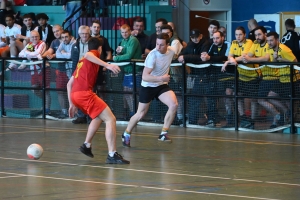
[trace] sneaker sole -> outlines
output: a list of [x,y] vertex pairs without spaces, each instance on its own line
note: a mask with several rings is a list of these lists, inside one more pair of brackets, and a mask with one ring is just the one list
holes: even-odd
[[128,145],[127,145],[123,143],[123,145],[122,143],[123,147],[131,148],[130,147],[132,146]]
[[86,154],[84,150],[80,147],[79,149],[81,152],[82,153],[87,156],[93,158],[94,156],[95,155],[87,154]]
[[106,164],[130,164],[130,161],[126,162],[120,161],[121,162],[113,161],[108,160],[110,161],[106,160]]

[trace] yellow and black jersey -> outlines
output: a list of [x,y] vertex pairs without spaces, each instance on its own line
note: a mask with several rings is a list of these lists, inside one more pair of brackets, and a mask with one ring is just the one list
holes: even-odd
[[[291,62],[293,62],[296,58],[294,54],[292,52],[290,48],[285,45],[280,43],[278,49],[277,54],[278,58],[282,58]],[[286,66],[288,67],[279,68],[277,69],[280,82],[285,83],[291,82],[290,81],[290,77],[289,79],[290,71],[290,66]],[[274,61],[274,56],[273,58],[274,50],[275,49],[269,48],[268,47],[268,52],[270,55],[271,62],[272,61]],[[295,74],[297,74],[297,76],[299,76],[299,74],[298,70],[295,70]],[[299,77],[295,77],[294,76],[294,81],[299,79]],[[275,70],[274,68],[273,70]]]

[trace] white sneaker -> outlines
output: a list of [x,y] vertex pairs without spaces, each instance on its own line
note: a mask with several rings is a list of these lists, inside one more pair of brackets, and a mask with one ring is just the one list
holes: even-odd
[[6,71],[12,70],[18,67],[17,66],[17,65],[13,63],[10,63],[8,67],[7,66]]
[[26,68],[26,65],[23,65],[23,64],[19,66],[18,69],[21,70]]

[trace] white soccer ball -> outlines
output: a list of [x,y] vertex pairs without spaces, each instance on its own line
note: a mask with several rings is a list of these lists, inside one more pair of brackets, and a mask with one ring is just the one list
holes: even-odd
[[43,148],[38,144],[32,144],[27,148],[27,152],[28,158],[35,160],[38,160],[43,154]]

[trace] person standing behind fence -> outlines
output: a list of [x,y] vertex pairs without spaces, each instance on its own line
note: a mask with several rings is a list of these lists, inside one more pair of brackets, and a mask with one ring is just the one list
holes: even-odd
[[[187,45],[179,55],[178,60],[181,63],[196,63],[202,61],[200,55],[204,52],[208,52],[210,45],[208,41],[204,38],[199,29],[192,29],[190,32],[190,40]],[[193,82],[194,86],[192,88],[192,94],[201,94],[201,95],[205,94],[207,79],[207,74],[206,69],[191,68],[187,66],[187,71],[189,78],[194,80]],[[188,99],[188,106],[189,124],[194,124],[194,125],[198,124],[199,114],[202,100],[197,99],[193,97]]]
[[79,149],[85,155],[93,158],[94,156],[92,152],[92,140],[103,120],[106,124],[105,133],[108,149],[108,154],[106,160],[106,164],[131,164],[128,160],[123,159],[121,155],[116,152],[116,119],[111,110],[103,100],[101,99],[92,91],[97,78],[99,68],[103,66],[115,73],[119,73],[120,69],[118,66],[106,63],[99,59],[102,49],[101,50],[102,42],[100,38],[91,38],[88,42],[88,48],[89,50],[82,59],[78,62],[77,67],[67,85],[69,104],[69,116],[73,117],[78,107],[85,113],[90,115],[92,119],[88,129],[85,141]]
[[[270,55],[271,62],[298,62],[295,56],[292,52],[292,50],[285,45],[280,42],[278,33],[274,32],[268,32],[267,35],[267,40],[269,47],[267,51]],[[291,111],[289,109],[289,102],[285,100],[280,101],[280,100],[273,99],[263,100],[259,99],[259,103],[274,116],[272,126],[271,124],[270,129],[278,127],[279,125],[283,125],[289,117]],[[278,78],[272,83],[273,87],[268,92],[267,96],[270,97],[274,96],[275,97],[286,97],[284,98],[290,97],[290,86],[291,88],[290,79],[290,66],[288,66],[279,68],[274,72],[278,72]],[[299,71],[294,69],[293,82],[299,80]],[[259,96],[263,96],[260,93]],[[263,73],[264,76],[264,70]]]
[[[41,88],[37,90],[34,90],[34,94],[38,96],[39,98],[43,99],[43,92],[41,87],[43,87],[43,81],[44,75],[43,70],[46,70],[45,75],[46,75],[45,80],[46,80],[44,84],[46,88],[50,88],[51,73],[50,68],[50,67],[43,68],[41,64],[33,64],[35,65],[30,65],[31,75],[31,86],[35,88]],[[41,40],[39,34],[36,30],[32,30],[30,36],[30,41],[25,47],[19,54],[19,57],[26,58],[30,60],[33,58],[38,58],[40,61],[42,58],[42,54],[45,52],[46,48],[46,44]],[[51,100],[50,91],[46,91],[46,97],[45,101],[46,101],[45,105],[46,113],[44,114],[50,114],[50,110]]]
[[158,18],[156,21],[155,26],[156,32],[150,35],[147,41],[146,49],[145,50],[145,54],[143,54],[143,58],[146,58],[147,54],[156,47],[156,39],[157,35],[161,33],[161,26],[167,24],[167,20],[163,18]]
[[[112,58],[112,50],[109,44],[108,39],[103,36],[100,34],[101,28],[101,22],[98,20],[93,20],[92,22],[92,26],[90,27],[91,31],[91,36],[101,38],[103,42],[102,48],[102,52],[100,58],[102,60],[111,60]],[[96,86],[95,87],[97,95],[104,99],[104,93],[100,91],[104,91],[106,82],[105,80],[106,74],[106,69],[104,68],[100,68],[98,73],[98,77],[96,82]]]
[[[243,88],[245,94],[251,94],[251,92],[256,91],[258,86],[257,84],[258,74],[256,70],[250,70],[244,69],[238,66],[238,62],[243,62],[243,56],[248,53],[253,43],[250,39],[246,39],[246,32],[244,28],[240,26],[236,28],[235,33],[236,40],[232,41],[228,57],[228,61],[226,61],[222,67],[221,71],[225,72],[228,64],[236,65],[239,75],[239,88]],[[251,112],[251,99],[247,98],[243,99],[238,99],[238,107],[239,113],[241,117],[241,126],[244,126],[244,121],[247,121],[248,117]],[[229,127],[234,126],[233,99],[230,97],[225,99],[225,104],[227,116],[227,125],[224,127]],[[233,80],[228,79],[226,86],[226,95],[233,95],[235,85]],[[249,67],[254,67],[253,65],[249,65]],[[244,104],[246,105],[244,109]]]
[[131,35],[136,37],[138,40],[140,44],[141,48],[142,54],[145,54],[145,51],[147,43],[149,36],[144,33],[144,27],[145,29],[144,20],[142,18],[138,17],[139,18],[135,18],[133,24],[133,31],[131,31]]
[[299,63],[300,59],[300,37],[299,33],[295,32],[295,23],[293,19],[287,19],[285,22],[285,27],[287,32],[282,36],[281,43],[286,45],[287,46],[291,49],[293,53],[296,57]]
[[[84,56],[87,51],[88,53],[88,41],[90,38],[90,28],[87,26],[83,25],[79,27],[78,32],[80,37],[79,37],[73,45],[72,48],[71,52],[72,66],[72,71],[75,71],[78,61]],[[72,123],[77,124],[86,124],[87,122],[87,115],[86,115],[79,109],[77,114],[77,118],[76,119],[72,121]]]
[[[65,30],[64,30],[61,35],[62,42],[61,43],[56,52],[56,58],[61,58],[70,59],[71,57],[71,50],[73,45],[76,41],[69,31]],[[65,89],[68,81],[71,77],[72,73],[72,65],[69,61],[64,63],[58,63],[58,68],[56,71],[56,88],[63,89]],[[62,111],[58,118],[63,119],[68,117],[67,106],[67,93],[64,91],[58,91],[57,90],[59,103]]]
[[[213,43],[207,53],[202,51],[201,56],[201,60],[207,62],[222,62],[227,61],[227,57],[228,57],[231,44],[225,40],[224,34],[220,31],[216,31],[213,35]],[[220,68],[216,66],[211,66],[209,67],[208,68],[208,73],[209,77],[208,84],[206,88],[206,94],[211,95],[217,95],[224,94],[220,91],[222,91],[221,86],[219,79],[220,75]],[[215,126],[218,121],[217,116],[218,116],[217,103],[217,98],[215,97],[207,97],[207,112],[206,114],[208,121],[206,125],[211,127]]]
[[66,19],[70,17],[73,13],[73,17],[69,19],[66,23],[66,28],[71,31],[72,29],[72,22],[76,21],[75,24],[76,26],[74,27],[75,31],[79,26],[79,18],[81,14],[81,12],[80,10],[74,14],[75,13],[74,12],[81,7],[82,1],[80,0],[62,0],[62,2],[61,2],[63,6],[62,9],[66,11]]
[[[126,24],[125,24],[120,27],[122,37],[123,39],[120,44],[117,48],[116,50],[117,54],[113,56],[113,60],[118,62],[121,61],[129,61],[132,59],[140,59],[142,54],[139,41],[133,36],[131,34],[130,26]],[[142,67],[138,66],[136,66],[136,74],[133,74],[133,66],[134,65],[130,64],[123,67],[124,74],[123,85],[123,91],[130,92],[134,91],[133,90],[133,76],[135,76],[136,80],[136,86],[140,86],[141,79],[141,75]],[[124,94],[124,97],[129,108],[129,112],[130,117],[134,114],[133,105],[133,95],[131,94]]]
[[[258,63],[262,62],[266,62],[270,61],[270,56],[268,52],[267,53],[268,45],[266,38],[267,31],[265,27],[261,26],[259,26],[252,30],[254,34],[256,39],[248,53],[242,57],[243,63],[255,62]],[[257,101],[256,99],[252,99],[251,104],[251,119],[248,115],[247,117],[244,124],[244,128],[249,128],[253,129],[254,127],[255,120],[257,111]],[[248,91],[251,96],[257,96],[260,91],[259,88],[258,90],[254,88],[250,90],[252,91]],[[257,80],[256,84],[255,80],[251,82],[255,85],[252,87],[257,87],[257,84],[259,84],[258,89],[259,87],[260,89],[262,84],[263,85],[262,81]],[[265,78],[262,73],[262,75],[260,78]],[[260,65],[256,64],[255,66],[256,68]],[[247,90],[243,93],[247,95]],[[261,70],[257,70],[260,72],[260,76],[261,74]]]
[[176,114],[178,104],[175,93],[172,91],[168,85],[170,78],[169,72],[170,70],[170,65],[175,54],[175,53],[169,45],[169,37],[166,33],[162,33],[157,35],[156,44],[156,48],[151,51],[148,55],[145,61],[145,66],[143,71],[141,87],[139,95],[140,96],[139,101],[138,109],[135,115],[132,116],[126,129],[122,135],[122,142],[123,146],[127,147],[131,147],[130,143],[131,131],[136,125],[146,114],[149,108],[151,101],[155,98],[159,99],[163,103],[168,106],[168,110],[165,116],[164,120],[164,124],[161,133],[158,138],[158,141],[165,142],[171,142],[171,139],[168,135],[168,131]]
[[256,20],[252,18],[252,20],[251,18],[248,22],[248,30],[249,28],[248,39],[249,39],[253,41],[255,41],[256,37],[255,36],[254,29],[259,26]]

